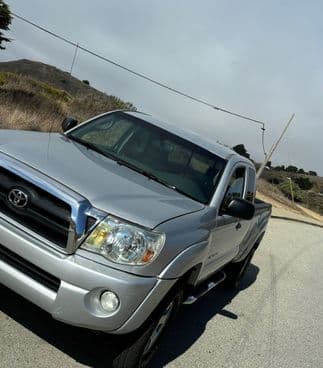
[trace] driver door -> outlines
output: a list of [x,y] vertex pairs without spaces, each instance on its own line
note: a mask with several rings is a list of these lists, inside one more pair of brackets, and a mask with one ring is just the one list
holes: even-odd
[[233,169],[221,204],[216,224],[213,230],[212,230],[209,242],[209,253],[204,266],[203,278],[206,278],[220,268],[232,260],[239,253],[239,246],[248,230],[248,221],[241,220],[225,214],[225,209],[233,198],[244,198],[247,178],[247,168],[243,164]]

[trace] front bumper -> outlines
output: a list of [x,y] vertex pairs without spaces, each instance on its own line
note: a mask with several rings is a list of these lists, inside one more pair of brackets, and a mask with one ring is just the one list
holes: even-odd
[[[66,255],[50,248],[39,240],[10,223],[0,216],[0,244],[27,261],[59,279],[60,283],[57,291],[49,288],[20,270],[0,259],[0,282],[51,314],[56,319],[72,325],[118,334],[128,333],[138,328],[147,318],[174,284],[176,280],[163,280],[153,277],[142,277],[131,274],[102,265],[76,254],[72,255]],[[116,293],[120,300],[120,306],[116,312],[109,314],[100,309],[94,301],[105,290],[110,290]]]

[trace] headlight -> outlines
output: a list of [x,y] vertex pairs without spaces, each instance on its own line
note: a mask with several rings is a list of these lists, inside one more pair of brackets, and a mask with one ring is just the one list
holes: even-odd
[[88,237],[82,246],[83,249],[86,249],[102,255],[109,260],[117,263],[133,265],[143,265],[153,261],[159,254],[165,242],[165,234],[154,231],[150,231],[122,221],[111,216],[109,216],[99,224]]

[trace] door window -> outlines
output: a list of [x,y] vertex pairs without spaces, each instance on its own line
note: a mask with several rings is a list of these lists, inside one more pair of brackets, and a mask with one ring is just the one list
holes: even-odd
[[233,199],[239,198],[243,198],[244,190],[246,180],[246,168],[244,167],[238,167],[234,172],[231,177],[228,185],[226,191],[222,204],[221,208],[221,212],[223,212],[227,207],[232,200]]

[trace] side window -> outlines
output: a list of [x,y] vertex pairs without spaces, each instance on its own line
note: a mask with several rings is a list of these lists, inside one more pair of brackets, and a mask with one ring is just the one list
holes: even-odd
[[226,190],[225,196],[222,203],[221,208],[222,211],[227,207],[232,199],[239,198],[243,198],[244,188],[246,180],[246,168],[242,167],[240,167],[235,170],[230,179],[228,186]]
[[248,170],[248,176],[246,194],[246,200],[250,201],[250,202],[254,203],[256,191],[256,173],[254,169],[250,168]]

